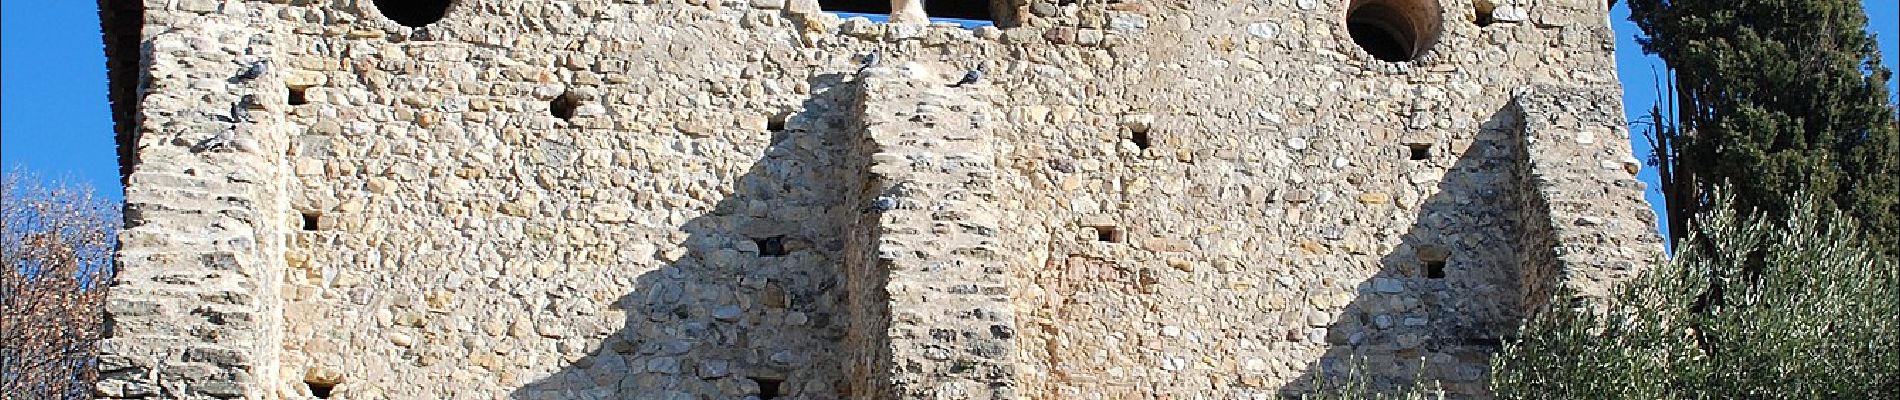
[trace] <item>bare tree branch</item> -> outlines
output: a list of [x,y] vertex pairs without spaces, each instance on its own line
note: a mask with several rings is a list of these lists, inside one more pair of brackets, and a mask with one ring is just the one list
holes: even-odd
[[97,375],[98,342],[103,333],[103,319],[107,285],[113,273],[117,231],[121,223],[119,204],[97,197],[89,187],[49,183],[37,175],[15,169],[0,177],[0,258],[0,340],[0,393],[34,399],[89,399],[92,383]]

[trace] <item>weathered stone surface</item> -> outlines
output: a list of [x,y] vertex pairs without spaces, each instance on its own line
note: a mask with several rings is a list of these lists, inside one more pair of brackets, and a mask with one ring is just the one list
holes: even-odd
[[[1433,378],[1458,395],[1481,395],[1490,345],[1558,284],[1596,294],[1661,251],[1629,157],[1603,0],[1496,1],[1490,26],[1473,25],[1471,0],[1318,0],[1207,2],[1009,0],[999,27],[879,23],[822,12],[820,0],[553,1],[453,0],[439,21],[413,28],[386,17],[388,2],[105,0],[105,20],[130,213],[97,396],[109,398],[308,398],[325,389],[336,398],[603,398],[957,399],[1264,398],[1307,389],[1314,377],[1363,356],[1381,385]],[[1408,62],[1384,61],[1351,42],[1344,15],[1379,2],[1432,21]],[[272,73],[247,81],[234,76],[253,62],[270,61]],[[245,119],[227,114],[247,94],[263,104]],[[199,145],[218,136],[243,140],[243,152]],[[951,85],[981,65],[983,79]]]

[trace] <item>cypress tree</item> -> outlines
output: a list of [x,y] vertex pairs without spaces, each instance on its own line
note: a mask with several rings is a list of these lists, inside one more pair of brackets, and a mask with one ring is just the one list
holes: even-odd
[[1874,248],[1893,254],[1900,245],[1900,160],[1900,128],[1886,89],[1891,72],[1882,66],[1875,39],[1866,32],[1867,19],[1860,0],[1628,0],[1633,20],[1647,36],[1640,41],[1645,52],[1659,56],[1673,73],[1662,104],[1652,111],[1656,123],[1649,134],[1657,147],[1653,160],[1662,174],[1672,239],[1685,238],[1693,229],[1691,216],[1709,205],[1707,192],[1727,182],[1736,194],[1738,210],[1754,210],[1751,217],[1785,222],[1797,190],[1815,195],[1823,211],[1839,209],[1866,230]]

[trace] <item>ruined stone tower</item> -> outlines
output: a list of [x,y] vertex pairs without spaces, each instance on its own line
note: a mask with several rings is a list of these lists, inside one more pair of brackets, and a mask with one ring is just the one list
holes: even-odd
[[[1604,0],[924,0],[922,13],[990,21],[994,26],[883,24],[834,11],[889,12],[881,0],[101,0],[128,208],[98,395],[102,397],[211,399],[1253,399],[1298,392],[1358,361],[1381,387],[1434,379],[1456,394],[1482,395],[1486,359],[1526,311],[1557,286],[1596,292],[1660,253],[1624,126]],[[972,69],[983,77],[955,86]]]

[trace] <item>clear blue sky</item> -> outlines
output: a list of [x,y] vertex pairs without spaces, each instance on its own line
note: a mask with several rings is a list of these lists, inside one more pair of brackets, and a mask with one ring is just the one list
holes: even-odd
[[52,178],[66,178],[90,184],[106,195],[117,199],[121,194],[106,82],[103,48],[95,2],[82,0],[0,0],[0,164],[9,171],[18,165]]
[[[95,186],[108,196],[121,196],[107,95],[103,50],[94,2],[75,0],[0,0],[0,161],[8,170],[18,165],[54,177],[66,177]],[[1619,4],[1612,17],[1618,37],[1617,58],[1625,91],[1625,103],[1632,119],[1639,117],[1657,99],[1653,89],[1661,63],[1640,53],[1633,37],[1640,32],[1628,22],[1626,7]],[[1883,54],[1891,65],[1900,59],[1900,0],[1866,0],[1873,30],[1880,37]],[[1654,187],[1656,179],[1653,168],[1645,168],[1642,178]],[[1634,144],[1638,154],[1646,154],[1649,146],[1640,139]],[[1660,194],[1652,190],[1649,197],[1651,204],[1660,204]]]

